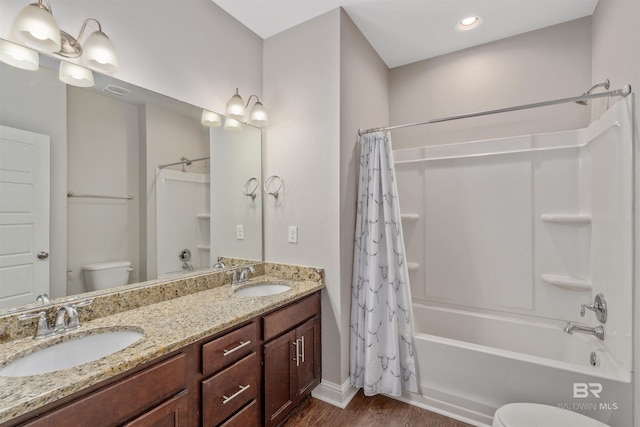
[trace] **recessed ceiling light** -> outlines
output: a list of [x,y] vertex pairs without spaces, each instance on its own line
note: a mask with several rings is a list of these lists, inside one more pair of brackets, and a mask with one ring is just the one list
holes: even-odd
[[456,30],[461,31],[467,31],[478,27],[482,22],[482,18],[478,16],[472,16],[460,20],[455,26]]

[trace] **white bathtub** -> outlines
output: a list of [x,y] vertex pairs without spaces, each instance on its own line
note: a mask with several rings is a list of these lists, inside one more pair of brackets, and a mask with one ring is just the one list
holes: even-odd
[[[475,425],[491,425],[493,412],[499,407],[509,402],[532,402],[558,406],[579,412],[613,426],[625,427],[632,425],[632,396],[631,373],[623,368],[596,337],[578,334],[570,335],[564,333],[561,326],[531,322],[414,303],[415,350],[418,367],[420,395],[408,393],[403,396],[403,400]],[[574,398],[574,383],[584,383],[588,386],[577,385],[579,397],[587,386],[589,398]],[[599,366],[590,366],[590,352],[597,353]]]

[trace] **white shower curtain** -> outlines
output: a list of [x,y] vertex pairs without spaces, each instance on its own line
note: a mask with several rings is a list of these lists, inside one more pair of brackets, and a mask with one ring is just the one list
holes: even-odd
[[350,370],[351,386],[364,389],[365,395],[369,396],[381,393],[396,396],[400,396],[403,389],[417,393],[417,383],[412,338],[411,299],[408,274],[397,194],[397,189],[391,151],[391,141],[389,132],[375,132],[360,137],[360,166],[352,289]]

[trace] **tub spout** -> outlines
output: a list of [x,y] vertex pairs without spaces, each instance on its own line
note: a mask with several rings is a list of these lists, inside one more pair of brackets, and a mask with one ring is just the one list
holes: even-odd
[[575,332],[590,334],[596,336],[599,340],[604,340],[604,330],[603,326],[592,327],[580,325],[573,324],[569,321],[563,331],[571,335]]

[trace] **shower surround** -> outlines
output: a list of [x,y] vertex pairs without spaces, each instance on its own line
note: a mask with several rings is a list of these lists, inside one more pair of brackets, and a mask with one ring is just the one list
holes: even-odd
[[[633,167],[632,162],[632,98],[619,101],[598,120],[585,129],[394,151],[394,156],[412,292],[420,394],[404,394],[407,400],[479,425],[490,424],[494,410],[506,403],[520,401],[542,403],[575,410],[614,426],[631,425],[633,231],[632,216]],[[591,335],[563,333],[568,321],[594,326],[601,325],[591,311],[580,317],[581,304],[592,303],[597,293],[603,293],[609,306],[604,342]],[[585,398],[575,392],[577,383],[600,384]]]

